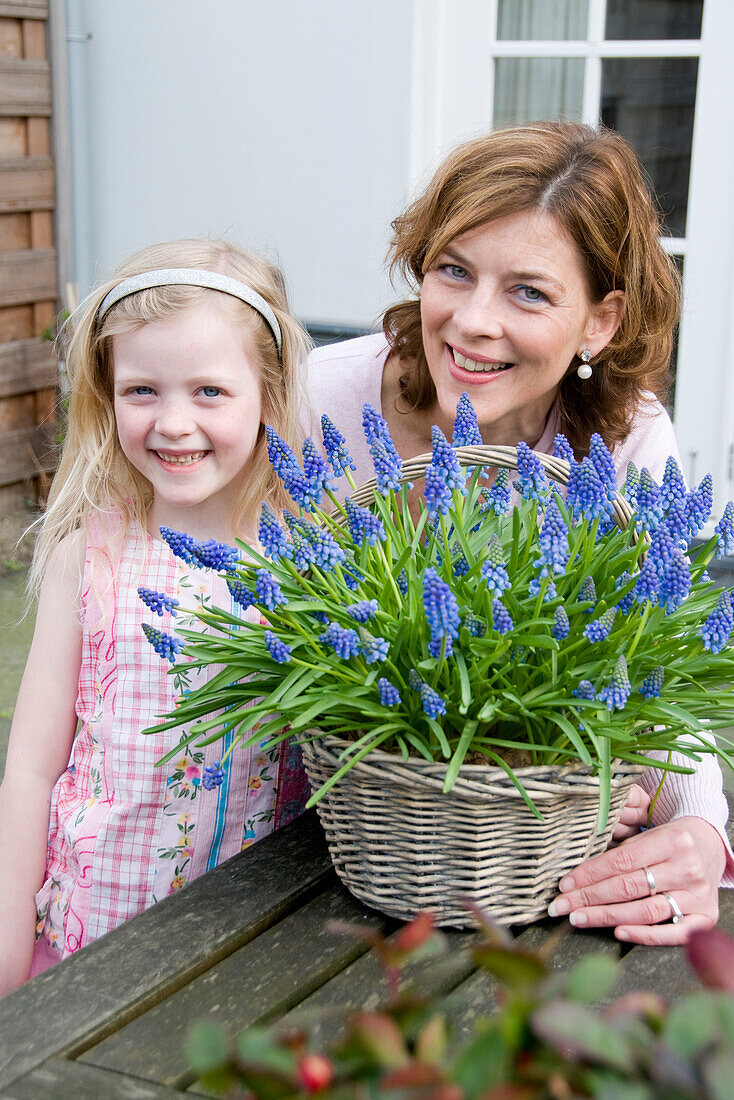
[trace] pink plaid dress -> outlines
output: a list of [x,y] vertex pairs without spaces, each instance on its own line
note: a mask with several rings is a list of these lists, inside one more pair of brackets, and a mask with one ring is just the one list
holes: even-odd
[[[171,665],[157,655],[140,628],[145,621],[171,633],[201,601],[235,610],[225,582],[208,571],[192,568],[174,557],[167,545],[136,530],[124,541],[118,520],[92,523],[88,539],[81,598],[83,645],[76,710],[80,723],[69,766],[54,787],[51,805],[45,881],[37,896],[37,941],[32,974],[82,947],[296,816],[302,809],[308,790],[297,747],[288,742],[274,750],[237,748],[227,760],[222,785],[208,792],[201,786],[204,768],[222,757],[227,740],[199,749],[183,746],[167,765],[157,768],[154,763],[178,743],[185,732],[181,727],[146,737],[140,732],[173,709],[175,697],[187,689],[185,660],[178,675],[167,675]],[[176,597],[180,602],[177,616],[152,614],[136,594],[139,585]],[[194,686],[197,673],[189,669],[188,686]]]

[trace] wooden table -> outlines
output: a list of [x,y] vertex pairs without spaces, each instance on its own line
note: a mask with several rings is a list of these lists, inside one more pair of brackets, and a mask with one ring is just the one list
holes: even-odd
[[[54,1096],[55,1100],[171,1100],[185,1091],[203,1095],[187,1066],[184,1047],[189,1024],[204,1017],[229,1024],[233,1031],[325,1006],[375,1007],[384,992],[377,965],[362,943],[326,931],[326,921],[336,919],[391,931],[399,925],[358,903],[336,880],[314,811],[234,858],[0,1001],[0,1097],[28,1100]],[[522,943],[538,947],[561,925],[568,933],[557,935],[551,958],[562,969],[592,950],[623,956],[618,992],[647,986],[672,999],[698,986],[680,948],[621,948],[609,933],[576,931],[565,922],[547,920],[518,930]],[[491,977],[473,967],[468,951],[474,933],[448,932],[451,948],[447,957],[417,963],[405,973],[416,988],[437,994],[460,1035],[470,1033],[474,1017],[489,1010],[496,992]],[[734,891],[721,891],[721,926],[734,932]],[[320,1038],[329,1041],[337,1024],[322,1022]]]

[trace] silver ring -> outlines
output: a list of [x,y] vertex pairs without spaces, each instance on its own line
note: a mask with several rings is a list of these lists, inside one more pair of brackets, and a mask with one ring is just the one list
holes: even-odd
[[650,868],[644,867],[643,869],[645,877],[647,881],[650,896],[656,895],[656,885],[654,875]]
[[683,914],[678,904],[672,896],[672,895],[666,893],[664,896],[670,906],[672,914],[671,920],[673,924],[678,924],[683,918]]

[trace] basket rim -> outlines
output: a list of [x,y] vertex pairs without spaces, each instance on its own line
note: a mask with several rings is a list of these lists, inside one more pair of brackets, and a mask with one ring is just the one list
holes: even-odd
[[[441,760],[429,761],[419,756],[410,755],[407,761],[398,753],[389,753],[376,748],[355,765],[381,763],[396,766],[400,765],[417,772],[446,771],[449,765]],[[580,762],[564,765],[553,765],[549,764],[527,765],[511,768],[516,776],[531,779],[552,773],[562,780],[573,777],[598,779],[592,768]],[[354,743],[347,739],[331,734],[311,729],[295,735],[296,740],[302,747],[317,744],[334,756],[333,747],[345,747]],[[509,780],[507,772],[497,764],[465,764],[460,765],[458,777],[477,778],[481,776]],[[624,762],[615,757],[612,762],[613,773],[640,774],[647,770],[647,765]],[[308,737],[312,733],[318,733],[316,737]]]

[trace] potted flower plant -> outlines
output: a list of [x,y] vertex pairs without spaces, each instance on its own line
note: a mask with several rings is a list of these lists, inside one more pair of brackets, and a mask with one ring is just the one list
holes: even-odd
[[[195,629],[180,629],[180,639],[144,626],[153,644],[173,658],[182,644],[185,663],[173,666],[183,686],[189,668],[221,666],[212,678],[182,695],[176,711],[154,729],[187,725],[186,742],[205,743],[233,731],[232,747],[298,737],[337,871],[362,900],[403,918],[429,905],[442,923],[462,923],[467,912],[455,897],[468,894],[502,921],[532,920],[542,915],[563,871],[605,847],[630,784],[657,749],[663,771],[687,769],[671,759],[674,749],[695,764],[701,753],[715,752],[731,762],[710,731],[734,724],[731,597],[715,588],[705,570],[712,557],[734,548],[734,505],[728,505],[714,535],[694,552],[688,545],[708,520],[712,504],[711,478],[689,492],[674,459],[668,461],[662,485],[630,465],[623,493],[617,492],[612,457],[599,436],[592,437],[589,455],[577,463],[564,437],[557,437],[554,458],[536,454],[521,442],[516,448],[483,446],[471,402],[465,394],[459,403],[452,444],[434,427],[432,454],[403,465],[380,414],[364,406],[364,430],[374,461],[376,479],[357,490],[346,442],[329,418],[323,417],[323,453],[310,438],[303,446],[303,462],[268,428],[269,457],[295,503],[282,522],[263,505],[258,547],[200,543],[181,532],[162,532],[176,553],[225,573],[233,608],[200,607]],[[259,607],[261,622],[244,621],[238,609]],[[416,502],[409,479],[421,477],[426,488]],[[342,476],[350,486],[343,504],[334,491]],[[517,470],[514,504],[508,470]]]

